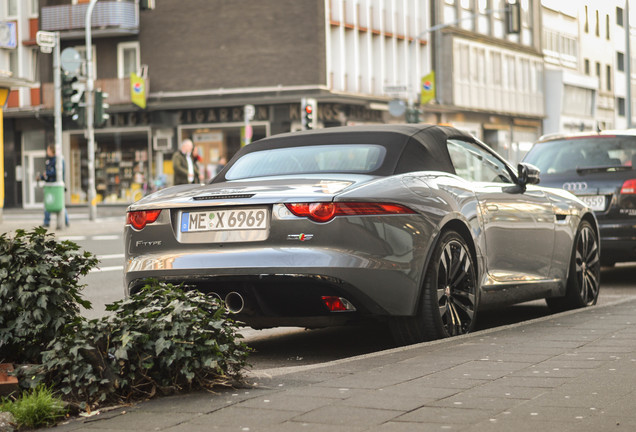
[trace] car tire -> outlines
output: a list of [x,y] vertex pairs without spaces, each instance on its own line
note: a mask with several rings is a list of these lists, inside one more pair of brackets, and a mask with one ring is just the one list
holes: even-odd
[[424,277],[423,288],[417,315],[413,317],[397,317],[391,323],[392,334],[396,342],[401,345],[406,345],[430,340],[434,340],[468,333],[474,329],[479,295],[477,273],[470,249],[461,235],[454,231],[449,230],[442,234],[435,248]]
[[600,284],[600,271],[601,263],[599,253],[599,240],[596,231],[588,221],[582,221],[576,233],[570,264],[565,296],[545,299],[552,312],[558,312],[595,305],[598,299]]

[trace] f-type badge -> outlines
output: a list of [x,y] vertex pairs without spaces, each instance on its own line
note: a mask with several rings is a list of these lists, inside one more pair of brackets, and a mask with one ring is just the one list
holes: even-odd
[[314,235],[312,234],[306,234],[302,233],[300,234],[288,234],[287,236],[287,240],[307,241],[312,239]]

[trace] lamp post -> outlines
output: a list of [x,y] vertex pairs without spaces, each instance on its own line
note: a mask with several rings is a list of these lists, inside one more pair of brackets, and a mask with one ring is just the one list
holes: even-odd
[[91,23],[92,13],[95,5],[98,0],[91,0],[86,11],[85,22],[85,36],[87,73],[85,102],[86,104],[86,136],[88,141],[87,148],[88,156],[87,160],[88,170],[88,187],[89,219],[92,221],[96,220],[96,200],[95,177],[95,145],[94,122],[94,79],[95,71],[93,70],[92,55],[92,44]]
[[626,41],[625,39],[626,47],[625,65],[626,81],[626,109],[627,127],[628,129],[632,127],[632,105],[631,60],[631,32],[630,21],[629,0],[625,0],[625,17],[624,19],[625,23]]
[[0,221],[1,223],[3,218],[4,198],[5,194],[4,175],[4,142],[3,119],[3,110],[6,104],[10,90],[10,87],[0,87]]

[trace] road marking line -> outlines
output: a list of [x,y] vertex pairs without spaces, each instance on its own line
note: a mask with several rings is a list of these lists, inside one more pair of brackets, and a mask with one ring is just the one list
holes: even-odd
[[104,255],[98,255],[97,258],[101,260],[110,259],[117,259],[124,258],[124,254],[108,254]]
[[123,271],[124,266],[106,266],[108,267],[103,267],[94,269],[90,271],[90,273],[97,272],[116,271]]
[[99,235],[97,236],[92,236],[91,239],[96,240],[119,240],[121,236],[117,235]]
[[87,239],[87,237],[85,236],[63,236],[65,237],[60,237],[59,240],[64,241],[83,241]]

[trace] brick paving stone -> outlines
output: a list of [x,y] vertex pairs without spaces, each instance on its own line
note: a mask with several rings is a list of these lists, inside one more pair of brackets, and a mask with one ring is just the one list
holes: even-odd
[[301,422],[322,424],[329,425],[341,425],[370,426],[379,425],[395,418],[403,414],[403,412],[393,410],[364,408],[339,405],[338,406],[332,405],[314,410],[298,416],[293,419],[296,422]]

